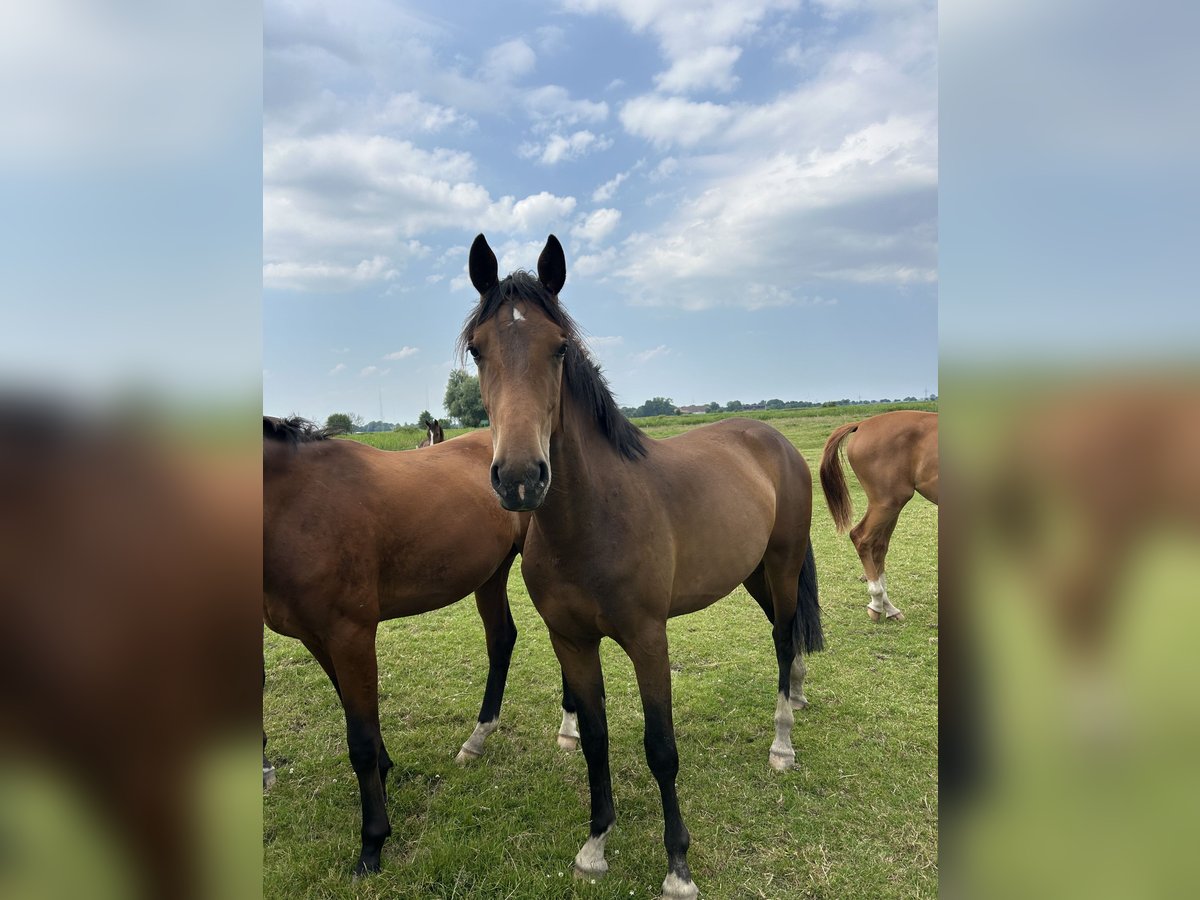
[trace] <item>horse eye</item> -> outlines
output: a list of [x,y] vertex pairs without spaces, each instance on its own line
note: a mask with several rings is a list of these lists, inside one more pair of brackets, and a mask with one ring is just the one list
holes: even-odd
[[468,345],[467,350],[468,352],[475,361],[479,360],[480,353],[477,347],[473,345]]
[[561,346],[557,349],[555,353],[555,357],[560,359],[564,358],[567,352],[569,344],[564,341]]

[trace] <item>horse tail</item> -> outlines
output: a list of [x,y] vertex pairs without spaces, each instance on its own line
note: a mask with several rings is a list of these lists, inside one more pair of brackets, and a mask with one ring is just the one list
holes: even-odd
[[819,469],[819,476],[824,494],[838,533],[844,533],[850,526],[852,515],[852,505],[846,481],[842,470],[839,452],[842,444],[848,435],[856,430],[861,423],[847,423],[834,430],[825,445]]
[[813,653],[824,649],[824,639],[820,616],[817,579],[813,547],[810,539],[804,562],[800,571],[796,613],[793,622],[793,639],[796,652]]

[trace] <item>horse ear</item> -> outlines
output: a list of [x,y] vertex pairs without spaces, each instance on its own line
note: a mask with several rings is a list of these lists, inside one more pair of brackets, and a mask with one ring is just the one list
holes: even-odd
[[566,280],[566,267],[564,251],[557,238],[552,233],[548,238],[545,246],[538,259],[538,272],[539,280],[551,295],[557,295],[561,290]]
[[469,261],[469,272],[472,283],[480,295],[485,294],[498,284],[498,261],[482,233],[475,238],[470,250]]

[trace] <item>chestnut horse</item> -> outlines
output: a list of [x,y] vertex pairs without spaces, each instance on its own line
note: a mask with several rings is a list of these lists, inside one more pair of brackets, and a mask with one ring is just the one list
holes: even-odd
[[[492,443],[487,431],[470,433],[417,454],[382,451],[354,441],[329,439],[330,433],[300,419],[263,418],[263,606],[265,623],[279,634],[300,639],[327,673],[344,706],[350,760],[358,780],[362,807],[362,849],[355,873],[378,872],[382,845],[391,831],[386,809],[386,776],[392,764],[380,732],[375,637],[379,621],[441,609],[473,592],[485,630],[489,670],[477,726],[458,754],[459,763],[482,755],[485,740],[496,728],[516,633],[507,598],[507,576],[524,537],[529,516],[498,509],[486,478]],[[575,707],[564,694],[564,729],[569,732]]]
[[662,441],[649,440],[623,416],[558,297],[567,270],[561,244],[551,235],[538,261],[538,278],[519,271],[499,281],[497,259],[481,234],[470,249],[469,275],[481,298],[465,324],[459,343],[476,361],[492,438],[491,483],[504,509],[533,512],[523,552],[522,571],[533,602],[544,621],[576,704],[591,793],[591,834],[574,861],[577,876],[597,877],[608,871],[603,848],[614,821],[600,645],[603,636],[616,640],[633,662],[644,710],[646,759],[662,793],[668,870],[662,893],[672,899],[698,896],[687,862],[689,835],[681,816],[675,786],[679,762],[672,719],[671,676],[666,627],[667,618],[701,610],[743,584],[771,620],[779,676],[770,764],[781,771],[794,763],[792,709],[804,705],[802,651],[813,652],[823,647],[811,540],[811,475],[801,455],[779,432],[759,421],[732,418]]
[[433,419],[427,427],[427,436],[417,445],[417,449],[420,449],[444,442],[445,438],[442,426],[438,420]]
[[912,410],[903,410],[878,415],[856,423],[848,423],[835,429],[826,443],[819,470],[822,487],[838,533],[845,533],[852,516],[851,500],[839,457],[840,446],[852,432],[855,436],[845,452],[848,460],[867,496],[868,504],[863,518],[849,533],[862,563],[871,599],[867,607],[869,617],[876,622],[882,617],[903,622],[904,614],[890,602],[886,587],[885,560],[890,540],[901,511],[916,491],[937,505],[939,466],[937,413]]

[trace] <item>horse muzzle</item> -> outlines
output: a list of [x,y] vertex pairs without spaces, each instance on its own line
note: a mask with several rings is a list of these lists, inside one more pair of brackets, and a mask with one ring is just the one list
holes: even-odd
[[539,460],[519,466],[511,466],[500,463],[494,463],[491,468],[491,484],[504,509],[518,512],[535,510],[544,502],[550,482],[550,468],[544,460]]

